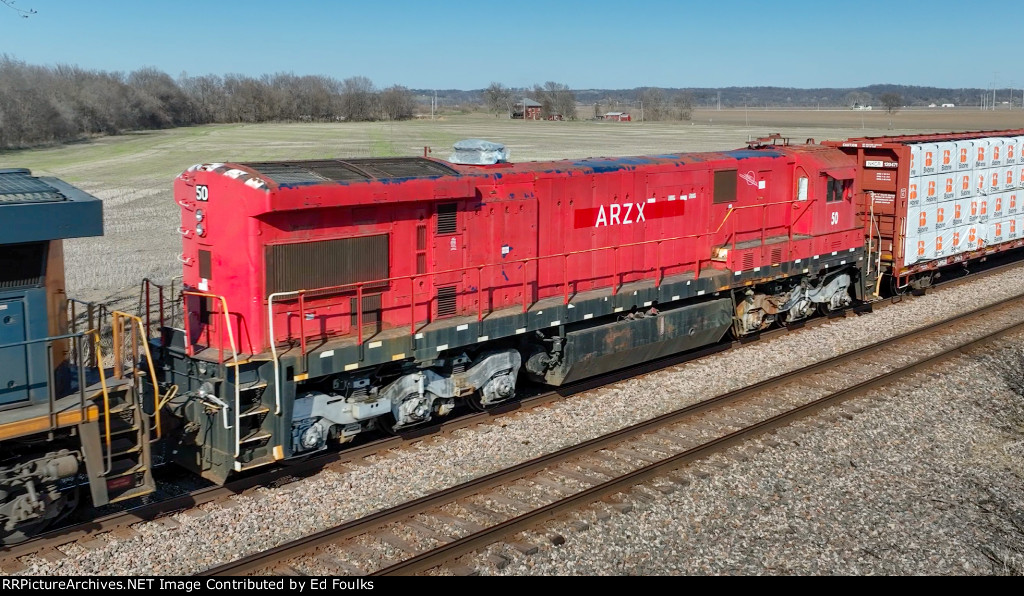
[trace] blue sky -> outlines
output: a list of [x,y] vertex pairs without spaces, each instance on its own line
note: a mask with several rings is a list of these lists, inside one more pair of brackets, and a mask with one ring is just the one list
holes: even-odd
[[483,88],[493,81],[517,87],[552,80],[577,88],[774,86],[844,87],[889,83],[952,87],[1024,86],[1013,25],[1024,22],[1024,1],[970,5],[961,1],[795,0],[780,2],[735,0],[669,1],[491,1],[205,0],[15,0],[18,7],[38,11],[27,20],[0,4],[0,53],[37,65],[74,64],[91,69],[125,72],[150,65],[172,74],[324,74],[340,79],[356,75],[366,76],[382,87],[398,83],[413,88]]

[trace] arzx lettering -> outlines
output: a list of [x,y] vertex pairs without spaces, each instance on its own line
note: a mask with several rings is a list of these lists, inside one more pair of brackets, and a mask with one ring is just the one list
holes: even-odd
[[645,203],[627,203],[623,204],[611,204],[606,213],[605,206],[600,206],[597,216],[595,227],[624,224],[632,224],[646,221],[644,214]]

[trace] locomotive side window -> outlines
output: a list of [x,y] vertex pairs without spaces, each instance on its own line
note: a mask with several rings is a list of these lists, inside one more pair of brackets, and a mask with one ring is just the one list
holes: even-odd
[[43,242],[20,244],[0,246],[0,288],[10,288],[41,285],[44,280],[45,272],[47,243]]
[[437,222],[436,233],[439,235],[453,234],[457,233],[457,203],[448,203],[446,204],[441,204],[437,206]]
[[[266,247],[266,267],[267,293],[293,291],[301,289],[310,290],[385,279],[389,277],[389,237],[386,233],[379,235],[336,239],[284,245],[270,245]],[[364,290],[386,286],[386,282],[364,286]],[[336,290],[340,292],[355,291],[355,286]]]
[[729,170],[714,171],[713,192],[713,203],[717,204],[734,202],[736,200],[737,182],[737,170],[733,169]]
[[831,176],[826,176],[827,180],[826,195],[826,203],[832,203],[841,202],[847,197],[851,181],[832,178]]

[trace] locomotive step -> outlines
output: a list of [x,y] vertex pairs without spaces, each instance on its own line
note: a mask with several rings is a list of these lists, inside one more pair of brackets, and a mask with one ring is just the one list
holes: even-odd
[[269,408],[261,405],[257,405],[239,415],[243,417],[255,416],[271,412]]
[[242,438],[239,442],[240,444],[244,444],[263,441],[268,439],[272,436],[271,433],[257,429],[256,431]]
[[109,498],[109,503],[115,503],[153,493],[156,489],[145,484],[140,484],[142,485],[134,486],[115,497]]
[[239,472],[248,470],[266,465],[272,464],[276,462],[276,460],[273,455],[265,455],[245,463],[236,461],[235,466],[235,471]]
[[138,452],[142,446],[130,438],[122,437],[112,441],[111,446],[111,453],[112,457],[116,457],[123,455]]
[[139,427],[136,423],[128,426],[118,426],[112,423],[110,433],[111,437],[139,431]]
[[110,472],[103,477],[108,480],[134,474],[140,472],[145,471],[147,468],[145,464],[135,461],[132,457],[121,457],[112,461]]

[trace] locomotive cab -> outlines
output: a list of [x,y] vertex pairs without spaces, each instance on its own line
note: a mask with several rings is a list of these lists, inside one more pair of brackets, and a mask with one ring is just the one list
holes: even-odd
[[[88,481],[93,503],[99,505],[153,491],[149,469],[148,424],[136,410],[135,387],[123,379],[106,379],[97,329],[78,330],[79,323],[69,319],[64,270],[63,239],[102,235],[102,203],[97,199],[55,178],[35,178],[27,169],[0,169],[0,451],[0,542],[14,542],[36,533],[74,508],[80,497],[77,486]],[[110,413],[118,413],[128,429],[110,424]],[[131,448],[130,454],[116,452],[124,444]],[[87,308],[91,320],[96,312]]]

